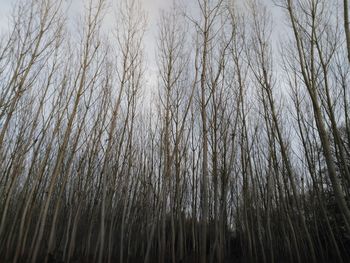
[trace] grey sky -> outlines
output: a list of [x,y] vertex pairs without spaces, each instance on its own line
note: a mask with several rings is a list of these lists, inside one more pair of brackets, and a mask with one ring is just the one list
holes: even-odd
[[[147,62],[148,78],[149,81],[154,83],[156,81],[155,77],[151,77],[156,75],[155,50],[156,48],[157,26],[159,18],[160,10],[168,10],[173,4],[173,0],[140,0],[148,16],[148,28],[146,33],[144,42],[145,46]],[[11,8],[18,0],[0,0],[0,32],[4,32],[8,25],[8,20],[10,16]],[[70,10],[69,18],[74,20],[74,17],[77,17],[80,12],[81,14],[81,8],[86,0],[70,0],[72,4]],[[280,13],[277,8],[273,6],[272,0],[261,0],[268,8],[273,14],[275,18],[275,24],[278,28],[282,23],[280,17],[279,18]],[[176,3],[182,2],[182,6],[184,6],[187,10],[191,11],[191,7],[195,6],[197,4],[197,0],[177,0]],[[234,0],[244,5],[245,0]],[[116,3],[120,0],[113,0],[112,3]]]
[[0,30],[2,31],[6,28],[9,14],[10,12],[10,7],[12,2],[13,4],[14,0],[0,0]]
[[[171,7],[174,0],[140,0],[144,8],[148,15],[148,30],[151,34],[153,39],[155,37],[154,34],[157,29],[157,23],[159,16],[159,11],[163,9],[168,9]],[[0,29],[2,30],[7,27],[7,24],[11,9],[12,5],[18,1],[16,0],[0,0]],[[72,14],[77,13],[80,5],[87,0],[69,0],[72,1]],[[277,9],[273,7],[272,0],[260,0],[267,5],[274,15],[278,14]],[[183,2],[186,7],[194,6],[192,5],[198,1],[194,0],[186,0],[180,1],[178,0],[174,2]],[[243,3],[246,1],[244,0],[235,0],[235,1]],[[117,2],[119,0],[114,0],[113,3]]]

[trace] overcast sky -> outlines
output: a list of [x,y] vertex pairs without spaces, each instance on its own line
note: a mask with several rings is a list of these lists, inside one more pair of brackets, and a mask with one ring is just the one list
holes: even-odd
[[12,0],[0,0],[0,30],[2,30],[6,27],[7,23],[7,18],[9,13],[11,2],[15,2]]
[[[154,45],[152,38],[155,38],[155,34],[157,30],[157,23],[159,16],[159,11],[163,9],[169,9],[172,5],[173,0],[141,0],[142,3],[148,15],[148,27],[147,42],[152,42]],[[8,21],[9,16],[12,5],[18,1],[16,0],[0,0],[0,29],[2,30],[7,27]],[[78,11],[79,3],[82,3],[88,0],[69,0],[72,1],[72,12],[71,16],[74,16]],[[182,0],[185,6],[190,9],[190,5],[191,6],[198,1],[194,0]],[[270,10],[275,13],[276,9],[272,6],[272,0],[260,0],[269,6]],[[244,2],[244,0],[235,0],[238,2]],[[112,2],[117,2],[117,0],[113,0]],[[179,3],[179,0],[175,1]]]
[[[171,6],[173,0],[141,0],[142,4],[143,4],[146,11],[149,15],[149,22],[153,24],[157,20],[158,14],[160,9],[166,9],[170,6]],[[7,24],[8,16],[10,12],[11,8],[11,6],[18,0],[0,0],[0,27],[3,29]],[[78,1],[79,2],[84,2],[84,0],[71,0],[73,4],[73,6],[77,6]]]
[[[147,61],[148,77],[149,81],[153,82],[157,80],[149,76],[155,76],[156,74],[155,51],[156,47],[157,27],[158,20],[159,18],[160,10],[168,10],[173,4],[173,0],[140,0],[148,16],[148,29],[145,38],[145,45]],[[11,11],[11,7],[18,1],[16,0],[0,0],[0,32],[4,32],[4,31],[8,26],[8,22]],[[67,0],[71,1],[72,5],[70,9],[71,14],[68,14],[69,18],[73,21],[78,15],[81,11],[81,7],[85,0]],[[272,0],[260,0],[265,4],[273,14],[275,22],[274,25],[278,26],[282,24],[278,9],[272,4]],[[191,12],[191,6],[196,6],[198,0],[177,0],[176,3],[181,1],[183,6],[189,11]],[[244,4],[245,0],[236,0],[236,1]],[[113,0],[110,2],[115,3],[120,0]]]

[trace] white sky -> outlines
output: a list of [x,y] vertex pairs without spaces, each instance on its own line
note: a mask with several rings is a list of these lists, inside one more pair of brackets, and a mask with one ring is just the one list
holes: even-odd
[[[148,79],[151,83],[148,84],[155,84],[156,80],[154,76],[156,76],[156,70],[155,55],[157,32],[158,27],[157,24],[159,18],[160,10],[167,10],[173,6],[173,0],[140,0],[148,16],[148,29],[146,33],[144,42],[145,46],[147,63]],[[18,0],[0,0],[0,33],[4,31],[8,26],[8,22],[11,12],[11,8]],[[69,14],[69,18],[74,20],[74,17],[78,15],[81,11],[81,7],[83,3],[88,0],[67,0],[68,2],[71,1],[72,5],[70,9],[71,14]],[[270,10],[273,13],[275,21],[274,25],[280,27],[283,22],[280,22],[281,18],[278,17],[280,14],[277,8],[272,4],[272,0],[261,0]],[[188,9],[191,9],[190,6],[196,6],[198,0],[175,0],[177,4],[180,2]],[[120,0],[111,0],[112,4],[116,3]],[[236,0],[236,1],[244,4],[245,0]]]
[[[168,9],[172,4],[173,0],[141,0],[141,1],[148,16],[148,29],[145,40],[146,50],[150,51],[154,49],[156,44],[155,40],[157,32],[157,23],[160,11],[160,10],[164,9]],[[12,6],[18,1],[16,0],[0,0],[0,32],[4,32],[5,29],[7,29]],[[72,6],[71,11],[72,13],[70,18],[74,19],[74,18],[80,11],[79,9],[86,0],[69,0],[72,1]],[[148,56],[154,56],[153,52],[148,52]],[[113,2],[113,4],[116,0],[111,1]]]
[[11,3],[15,2],[13,1],[15,0],[0,0],[0,31],[2,31],[7,27],[8,15],[9,17]]
[[[172,5],[172,0],[141,0],[142,4],[143,4],[146,11],[149,15],[149,22],[153,23],[155,19],[156,21],[160,9],[165,9]],[[16,3],[17,0],[0,0],[0,27],[3,29],[7,24],[8,16],[10,12],[11,8],[12,5]],[[84,2],[84,0],[71,0],[73,4],[75,7],[77,2]]]

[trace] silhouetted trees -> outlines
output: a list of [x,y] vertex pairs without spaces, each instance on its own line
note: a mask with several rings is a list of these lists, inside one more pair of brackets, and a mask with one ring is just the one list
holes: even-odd
[[156,51],[157,72],[150,78],[143,41],[147,30],[147,17],[140,0],[118,0],[114,12],[110,12],[111,1],[103,0],[86,1],[79,24],[74,29],[67,16],[67,1],[39,0],[21,0],[14,6],[8,31],[4,32],[0,45],[0,262],[229,262],[348,262],[350,258],[350,202],[349,35],[348,0],[276,0],[275,5],[286,24],[281,33],[277,31],[271,14],[262,1],[250,0],[243,4],[228,0],[193,0],[196,8],[185,10],[174,3],[170,10],[162,12],[159,21]]

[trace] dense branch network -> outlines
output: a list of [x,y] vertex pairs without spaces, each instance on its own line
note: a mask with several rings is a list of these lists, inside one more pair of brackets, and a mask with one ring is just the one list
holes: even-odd
[[[350,131],[349,103],[350,43],[348,0],[275,0],[275,7],[287,22],[282,35],[278,32],[264,1],[250,0],[245,4],[230,0],[199,0],[190,2],[197,7],[190,11],[175,5],[160,14],[156,51],[156,76],[149,76],[144,45],[148,19],[139,0],[119,0],[115,12],[109,12],[113,1],[101,0],[85,1],[84,14],[75,30],[67,16],[68,2],[61,0],[20,0],[14,7],[8,29],[0,40],[0,262],[202,262],[348,262],[350,258]],[[116,16],[112,25],[113,33],[106,36],[106,20],[110,20],[112,14]]]

